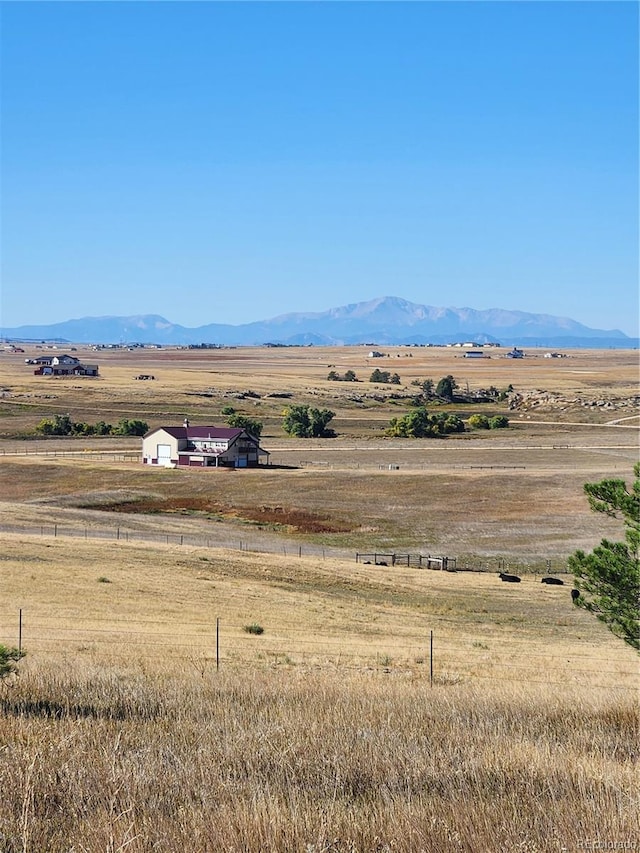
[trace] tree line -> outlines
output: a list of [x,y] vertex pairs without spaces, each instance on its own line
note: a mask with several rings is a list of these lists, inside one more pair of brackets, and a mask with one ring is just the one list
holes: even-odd
[[143,436],[148,430],[148,424],[143,420],[122,418],[115,426],[102,420],[92,424],[84,422],[73,421],[69,415],[65,414],[43,419],[37,424],[35,429],[37,433],[46,436],[106,436],[110,435],[129,436]]

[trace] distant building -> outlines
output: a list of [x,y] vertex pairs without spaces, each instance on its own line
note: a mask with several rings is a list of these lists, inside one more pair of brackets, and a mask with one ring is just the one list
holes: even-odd
[[71,375],[74,376],[96,376],[100,373],[97,365],[89,365],[81,363],[79,359],[66,353],[58,356],[40,356],[28,362],[39,366],[34,371],[34,375],[59,376]]
[[512,351],[508,352],[506,355],[507,358],[519,359],[524,357],[524,352],[518,348],[514,347]]

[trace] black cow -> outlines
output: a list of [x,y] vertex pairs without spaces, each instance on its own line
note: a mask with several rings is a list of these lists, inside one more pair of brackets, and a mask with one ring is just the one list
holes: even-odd
[[541,583],[553,585],[564,585],[564,581],[558,578],[552,577],[544,577],[541,579]]
[[575,588],[571,590],[571,594],[572,600],[573,600],[575,604],[580,596],[580,590],[579,590]]
[[521,578],[517,576],[500,572],[499,574],[500,580],[506,582],[517,583],[521,582]]

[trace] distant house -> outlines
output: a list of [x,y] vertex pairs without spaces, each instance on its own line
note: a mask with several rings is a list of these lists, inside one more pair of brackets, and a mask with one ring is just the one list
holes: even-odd
[[96,376],[100,373],[97,365],[89,365],[81,363],[79,359],[66,353],[58,356],[40,356],[30,362],[39,365],[34,371],[34,375],[61,376],[69,375],[76,376]]
[[238,428],[211,426],[191,426],[187,419],[182,426],[163,426],[150,431],[143,438],[142,454],[144,464],[168,467],[230,467],[234,468],[257,467],[263,458],[268,465],[270,454],[260,446],[258,439],[251,435],[244,429]]
[[487,357],[482,350],[469,350],[464,353],[464,358],[483,358]]
[[518,348],[514,347],[512,351],[508,352],[506,355],[507,358],[514,358],[512,359],[520,358],[524,358],[524,352]]

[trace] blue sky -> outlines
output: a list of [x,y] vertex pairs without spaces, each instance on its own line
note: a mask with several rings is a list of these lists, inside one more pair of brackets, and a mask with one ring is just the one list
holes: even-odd
[[156,313],[189,327],[214,322],[238,324],[298,311],[319,311],[388,294],[433,306],[512,309],[570,317],[592,327],[638,335],[638,4],[631,2],[22,2],[1,2],[2,89],[1,94],[2,218],[0,326],[4,328],[90,316]]

